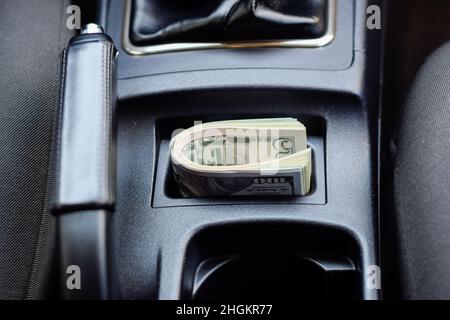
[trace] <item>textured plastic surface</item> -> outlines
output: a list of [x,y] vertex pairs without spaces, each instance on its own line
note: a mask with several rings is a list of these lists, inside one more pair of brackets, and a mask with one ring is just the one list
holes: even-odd
[[[368,266],[378,263],[376,251],[376,224],[374,208],[375,200],[371,182],[371,141],[367,113],[359,99],[345,94],[274,90],[223,90],[199,93],[184,93],[152,96],[120,101],[118,111],[119,127],[118,150],[119,159],[117,212],[114,217],[119,246],[116,251],[121,258],[117,262],[121,267],[122,294],[129,298],[180,298],[183,265],[193,257],[186,255],[186,247],[193,235],[212,226],[245,223],[284,223],[307,226],[313,224],[325,225],[329,228],[340,228],[355,237],[354,241],[361,243],[358,263],[363,273]],[[282,203],[278,202],[260,204],[250,201],[231,199],[227,200],[228,204],[212,199],[210,204],[194,205],[183,199],[153,199],[154,203],[167,202],[167,207],[152,206],[152,195],[159,186],[155,173],[163,175],[158,158],[159,144],[169,136],[173,128],[185,127],[196,119],[206,121],[230,118],[266,117],[273,116],[296,116],[311,128],[311,136],[324,136],[324,145],[327,199],[325,204]],[[377,291],[362,293],[363,298],[376,297]],[[326,126],[321,126],[321,122],[307,119],[326,119]],[[322,236],[307,241],[325,241]],[[201,199],[189,199],[200,204]],[[366,278],[360,278],[361,287]],[[300,241],[292,237],[289,241]],[[281,251],[284,245],[278,244]]]

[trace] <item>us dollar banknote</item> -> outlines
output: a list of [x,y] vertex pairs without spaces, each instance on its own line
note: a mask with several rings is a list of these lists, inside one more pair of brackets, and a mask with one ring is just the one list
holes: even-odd
[[181,194],[186,197],[278,195],[283,196],[299,196],[307,194],[310,190],[311,172],[311,149],[307,147],[306,127],[294,118],[275,118],[273,119],[258,119],[223,121],[200,124],[180,132],[173,137],[170,144],[172,165],[175,179]]

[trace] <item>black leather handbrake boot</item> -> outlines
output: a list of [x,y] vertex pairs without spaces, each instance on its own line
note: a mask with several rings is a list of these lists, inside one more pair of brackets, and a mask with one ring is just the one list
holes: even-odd
[[317,38],[325,34],[327,25],[328,0],[133,0],[130,34],[131,41],[137,45],[147,45],[180,42],[212,42],[235,41],[270,40]]
[[63,297],[67,299],[108,299],[113,297],[111,292],[112,262],[109,249],[110,243],[108,235],[109,219],[115,205],[116,177],[116,131],[115,116],[116,94],[116,62],[117,52],[111,40],[98,25],[90,24],[83,29],[82,34],[72,39],[64,51],[61,85],[55,167],[55,190],[53,212],[58,218],[58,228],[60,252],[61,288]]

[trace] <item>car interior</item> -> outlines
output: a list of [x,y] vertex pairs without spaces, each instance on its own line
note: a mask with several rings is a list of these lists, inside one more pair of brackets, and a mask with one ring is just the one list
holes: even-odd
[[[450,1],[440,0],[0,0],[0,300],[8,300],[356,300],[450,300],[450,171],[447,166],[450,152]],[[195,163],[177,162],[175,141],[200,121],[207,125],[272,127],[267,123],[297,127],[295,132],[307,132],[307,153],[303,152],[304,171],[295,171],[295,178],[260,173],[243,192],[227,191],[248,178],[237,166],[215,165],[211,171],[195,172]],[[270,189],[276,184],[295,190],[286,195]],[[193,140],[181,152],[187,153],[197,146]]]

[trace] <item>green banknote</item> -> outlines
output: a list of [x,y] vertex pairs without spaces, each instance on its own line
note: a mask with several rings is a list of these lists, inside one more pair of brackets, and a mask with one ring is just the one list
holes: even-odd
[[171,141],[171,157],[175,178],[180,191],[186,197],[270,195],[291,196],[300,196],[305,195],[310,191],[311,169],[311,149],[307,147],[306,129],[303,124],[292,118],[278,118],[274,119],[258,119],[223,121],[200,124],[185,130],[174,136]]

